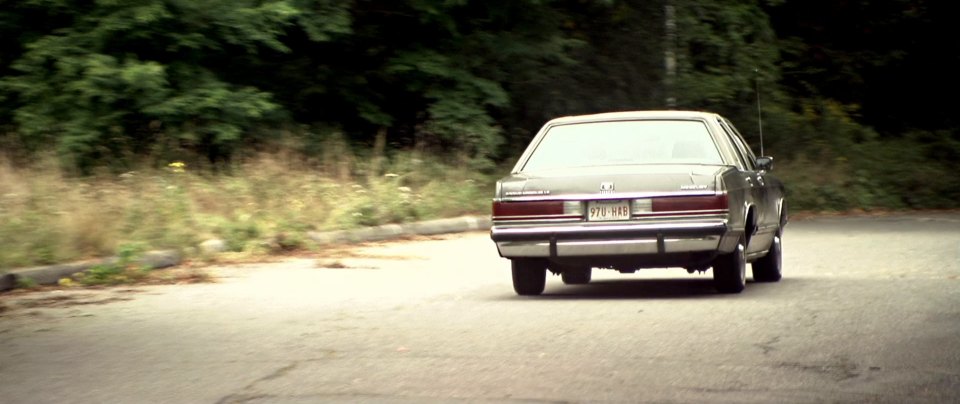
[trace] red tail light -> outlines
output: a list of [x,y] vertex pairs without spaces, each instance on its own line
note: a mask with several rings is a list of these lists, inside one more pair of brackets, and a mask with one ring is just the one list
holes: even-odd
[[728,199],[727,194],[719,194],[721,195],[699,196],[665,197],[652,199],[652,211],[656,213],[699,214],[710,213],[724,213],[728,211]]
[[563,201],[531,201],[527,202],[493,202],[493,220],[521,220],[544,219],[573,219],[582,217],[582,212],[579,208],[579,203],[566,203]]

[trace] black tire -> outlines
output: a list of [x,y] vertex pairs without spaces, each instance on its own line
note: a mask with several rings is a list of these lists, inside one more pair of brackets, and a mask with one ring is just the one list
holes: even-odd
[[518,295],[531,296],[540,295],[543,291],[545,287],[546,277],[546,266],[544,261],[533,259],[512,259],[512,277],[514,290]]
[[563,267],[561,271],[561,278],[564,284],[575,285],[587,284],[591,281],[592,273],[592,267]]
[[763,257],[752,263],[753,280],[757,282],[778,282],[782,277],[782,231],[778,231],[775,236],[772,244],[767,254]]
[[741,293],[745,287],[746,269],[746,263],[744,255],[745,249],[744,237],[741,237],[738,241],[737,246],[733,252],[719,256],[714,260],[713,269],[714,284],[717,291],[721,293]]

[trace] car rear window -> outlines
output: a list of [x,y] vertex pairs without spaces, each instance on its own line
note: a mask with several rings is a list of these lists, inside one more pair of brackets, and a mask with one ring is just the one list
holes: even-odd
[[596,166],[655,164],[722,164],[722,158],[704,122],[693,120],[642,120],[580,123],[554,126],[548,130],[522,169],[527,171]]

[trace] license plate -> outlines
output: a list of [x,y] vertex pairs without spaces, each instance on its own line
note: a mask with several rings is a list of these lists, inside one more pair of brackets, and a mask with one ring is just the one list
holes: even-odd
[[603,200],[601,201],[588,201],[588,221],[617,221],[630,219],[630,205],[628,200]]

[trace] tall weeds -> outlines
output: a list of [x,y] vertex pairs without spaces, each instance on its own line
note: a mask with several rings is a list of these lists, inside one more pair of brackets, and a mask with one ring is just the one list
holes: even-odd
[[486,212],[492,188],[490,179],[463,167],[411,152],[398,152],[387,157],[381,148],[361,159],[346,143],[333,141],[321,158],[311,161],[294,152],[277,152],[250,157],[218,172],[174,163],[160,168],[144,168],[120,174],[101,174],[90,177],[77,177],[64,174],[51,157],[25,168],[0,159],[0,270],[113,254],[122,245],[138,242],[151,248],[191,248],[206,238],[217,237],[226,240],[229,248],[236,251],[252,251],[280,240],[284,248],[306,247],[304,233],[309,230],[329,230]]

